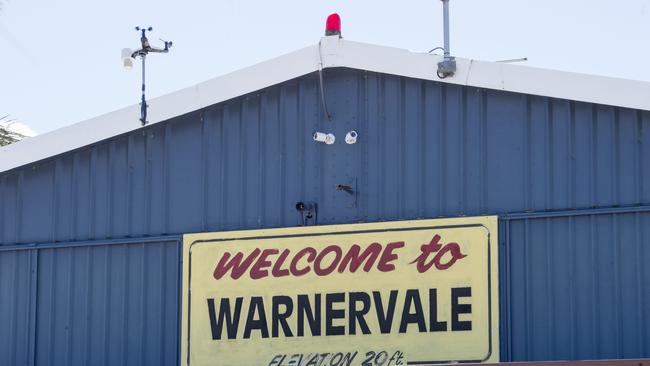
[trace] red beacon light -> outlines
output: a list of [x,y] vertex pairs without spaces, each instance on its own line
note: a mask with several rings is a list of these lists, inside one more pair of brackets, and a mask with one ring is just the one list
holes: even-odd
[[331,36],[336,35],[341,36],[341,22],[340,17],[337,13],[333,13],[328,16],[326,22],[326,26],[325,35],[327,36]]

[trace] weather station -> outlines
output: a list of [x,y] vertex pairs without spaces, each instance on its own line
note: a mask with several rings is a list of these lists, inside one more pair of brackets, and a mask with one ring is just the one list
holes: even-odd
[[122,55],[123,67],[128,70],[132,69],[136,58],[140,56],[142,68],[142,84],[141,88],[142,92],[140,108],[141,110],[141,115],[140,120],[143,127],[147,124],[147,110],[148,106],[146,100],[145,93],[146,85],[145,81],[146,57],[149,53],[168,53],[173,43],[172,41],[167,41],[161,40],[164,44],[164,48],[158,48],[151,46],[146,35],[147,30],[150,32],[154,30],[151,26],[146,28],[137,26],[136,25],[135,30],[141,32],[141,49],[133,50],[126,48],[122,49]]

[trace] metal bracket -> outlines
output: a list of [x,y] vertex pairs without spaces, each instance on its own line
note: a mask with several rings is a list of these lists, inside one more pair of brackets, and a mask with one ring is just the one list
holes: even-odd
[[353,201],[347,206],[352,208],[357,207],[358,195],[357,182],[357,178],[354,178],[350,184],[339,184],[335,186],[336,191],[344,192],[345,193],[350,196],[353,200]]
[[442,61],[438,63],[438,68],[437,73],[438,77],[442,79],[454,75],[457,69],[456,61],[454,57],[444,57],[446,58]]
[[343,191],[350,194],[354,194],[354,190],[352,186],[339,184],[339,185],[336,186],[336,190],[339,191]]
[[301,226],[317,225],[317,216],[318,212],[317,208],[317,204],[312,202],[306,202],[298,201],[295,206],[296,210],[300,213],[301,219]]

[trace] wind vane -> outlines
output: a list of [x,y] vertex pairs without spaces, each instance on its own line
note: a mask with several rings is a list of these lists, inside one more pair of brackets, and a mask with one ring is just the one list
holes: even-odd
[[135,30],[141,32],[141,48],[134,51],[128,48],[124,48],[122,51],[122,55],[123,65],[125,69],[130,70],[133,66],[134,59],[139,56],[141,58],[142,70],[142,83],[141,112],[141,116],[140,120],[143,126],[147,124],[147,110],[148,106],[146,102],[145,93],[145,63],[146,57],[150,52],[157,53],[168,53],[170,48],[172,47],[172,42],[161,40],[164,44],[164,48],[157,48],[151,46],[147,37],[145,36],[147,31],[151,32],[153,30],[152,26],[147,28],[136,26]]

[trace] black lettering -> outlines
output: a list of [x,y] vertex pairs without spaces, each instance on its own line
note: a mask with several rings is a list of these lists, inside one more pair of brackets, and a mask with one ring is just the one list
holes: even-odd
[[358,352],[358,351],[353,352],[355,353],[351,353],[349,352],[345,354],[342,360],[339,364],[339,365],[343,366],[350,366],[352,363]]
[[[272,299],[272,337],[276,338],[279,337],[279,326],[281,326],[285,336],[288,337],[293,337],[291,329],[286,319],[292,314],[293,310],[293,302],[291,298],[287,296],[274,296]],[[280,307],[282,304],[285,308],[285,312],[280,312]]]
[[343,354],[340,352],[335,354],[330,358],[329,363],[330,366],[336,366],[340,364],[342,357],[343,359]]
[[275,355],[269,364],[268,366],[270,366],[281,365],[284,360],[286,356],[287,355]]
[[[406,292],[404,305],[400,324],[399,333],[405,333],[409,324],[413,323],[417,323],[419,332],[426,332],[426,327],[421,300],[419,295],[419,291],[415,289],[410,289],[406,291]],[[415,312],[413,313],[410,312],[411,304],[413,304],[415,308]]]
[[330,353],[321,353],[320,356],[320,361],[318,365],[321,366],[323,365],[323,362],[327,357]]
[[232,316],[230,308],[230,301],[226,298],[222,298],[220,301],[219,314],[217,318],[215,311],[214,299],[208,297],[207,302],[210,321],[212,337],[213,340],[220,340],[221,338],[222,330],[225,319],[227,335],[228,339],[235,339],[237,334],[243,298],[239,297],[235,299],[235,306],[234,317]]
[[374,351],[370,351],[366,353],[365,357],[366,357],[362,362],[361,366],[373,366],[373,362],[376,354]]
[[333,309],[333,304],[344,302],[345,298],[345,293],[334,293],[330,294],[326,294],[326,335],[345,335],[345,326],[334,326],[333,321],[337,319],[343,319],[345,316],[345,310],[341,309]]
[[310,353],[310,355],[311,357],[306,365],[307,366],[318,366],[319,354],[314,354],[312,357]]
[[472,304],[459,304],[459,297],[471,297],[471,287],[464,287],[462,288],[452,288],[451,292],[452,302],[451,311],[452,309],[452,320],[451,331],[468,331],[472,330],[472,325],[471,321],[459,321],[459,314],[471,314],[472,310]]
[[429,331],[434,332],[447,331],[447,321],[438,321],[437,316],[437,308],[438,310],[437,301],[437,289],[429,289],[430,305],[430,327]]
[[[269,338],[268,325],[265,313],[264,305],[262,297],[251,297],[251,301],[248,312],[244,332],[243,338],[246,339],[250,338],[252,331],[256,329],[260,331],[262,338]],[[257,313],[259,319],[255,320],[255,314]]]
[[373,291],[373,297],[375,305],[379,327],[382,334],[390,333],[395,311],[396,301],[398,292],[399,291],[395,290],[390,291],[388,305],[386,312],[385,313],[383,309],[383,305],[381,297],[381,293],[377,291]]
[[298,295],[297,306],[297,314],[298,318],[297,327],[298,327],[297,336],[301,337],[304,336],[304,329],[305,317],[307,317],[312,336],[321,336],[321,294],[314,294],[314,308],[313,313],[310,303],[308,295]]
[[[356,323],[358,322],[361,329],[362,334],[370,334],[370,330],[364,317],[364,315],[368,313],[370,309],[370,299],[369,295],[363,292],[350,292],[349,295],[349,334],[356,334]],[[358,310],[356,307],[356,303],[360,301],[363,305],[362,309]]]
[[290,358],[290,359],[287,365],[302,365],[303,354],[293,354]]
[[375,364],[379,366],[383,366],[388,360],[388,353],[385,351],[380,351],[375,357]]

